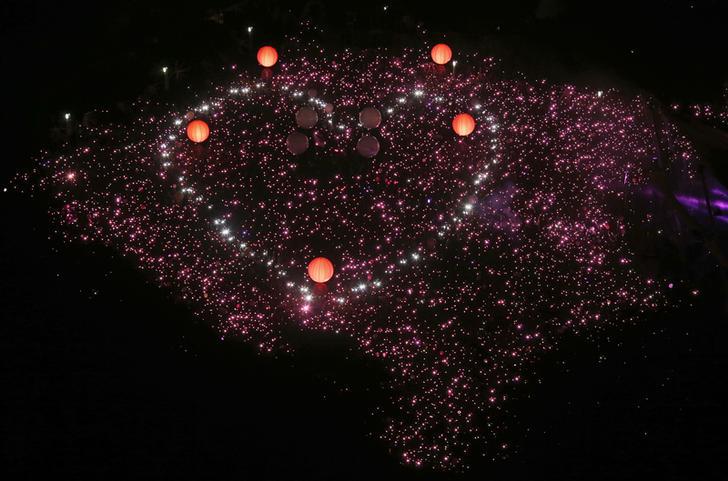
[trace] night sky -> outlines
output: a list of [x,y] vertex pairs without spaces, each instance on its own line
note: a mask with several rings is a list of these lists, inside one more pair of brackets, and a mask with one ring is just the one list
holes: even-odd
[[[34,192],[4,192],[1,260],[3,321],[0,325],[0,475],[5,479],[70,478],[243,479],[724,479],[728,454],[726,404],[726,273],[709,249],[728,251],[726,212],[718,210],[712,225],[702,216],[697,227],[688,227],[689,240],[678,247],[667,243],[641,253],[638,262],[680,284],[665,290],[662,308],[627,310],[626,323],[611,322],[587,335],[568,332],[527,367],[528,386],[510,397],[496,444],[509,446],[504,452],[482,454],[479,444],[456,466],[428,457],[421,468],[403,462],[396,434],[379,439],[394,414],[386,409],[392,395],[387,364],[355,347],[370,340],[353,329],[342,336],[325,329],[296,331],[289,346],[268,354],[240,335],[240,324],[213,325],[199,306],[191,308],[174,285],[159,285],[151,270],[140,270],[108,232],[99,236],[100,242],[80,243],[58,226],[59,208],[44,190]],[[304,35],[329,50],[381,48],[428,50],[443,37],[457,51],[477,52],[498,59],[497,75],[506,83],[547,79],[549,85],[573,84],[578,92],[617,91],[622,97],[647,96],[666,108],[666,119],[688,137],[714,186],[728,183],[728,73],[727,8],[720,2],[582,2],[563,0],[446,3],[436,8],[413,2],[351,4],[336,2],[72,2],[10,1],[0,5],[4,91],[2,122],[6,134],[1,183],[31,168],[39,151],[66,152],[65,141],[84,142],[81,134],[68,135],[66,113],[76,122],[93,109],[108,110],[98,121],[128,126],[142,101],[161,111],[185,113],[193,94],[232,81],[231,64],[258,77],[255,52],[260,45],[281,45],[308,18],[323,31]],[[311,151],[298,160],[302,175],[321,178],[364,175],[356,157],[347,156],[338,164],[317,164]],[[223,131],[210,122],[222,145],[233,145],[246,117],[233,115]],[[385,117],[381,151],[396,150],[395,134],[406,129]],[[463,257],[446,250],[436,258],[434,268],[447,281],[448,265],[465,262]],[[311,246],[325,250],[325,235],[308,244],[293,237],[288,250],[304,257]],[[553,296],[568,305],[576,290],[557,285]],[[239,191],[245,183],[226,188],[217,176],[211,183],[221,196]],[[637,282],[617,277],[603,289],[636,288]],[[423,227],[403,215],[403,238]],[[342,233],[339,250],[361,255]],[[174,155],[193,157],[201,151],[182,145]],[[614,99],[616,118],[633,105]],[[294,69],[287,73],[293,82],[309,74]],[[711,114],[693,115],[696,106],[711,106]],[[213,156],[217,165],[226,165],[224,152]],[[457,152],[465,161],[478,149]],[[479,279],[456,279],[466,288]],[[621,253],[620,249],[604,244],[605,253]],[[168,89],[160,71],[169,67]],[[103,208],[87,198],[89,211]],[[123,169],[104,173],[110,180]],[[551,98],[545,86],[538,98]]]

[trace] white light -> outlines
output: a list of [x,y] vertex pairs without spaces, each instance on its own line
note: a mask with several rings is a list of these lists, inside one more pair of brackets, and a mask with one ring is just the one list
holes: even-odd
[[600,91],[597,92],[597,97],[600,98],[602,97],[604,92],[600,90]]
[[166,66],[162,68],[162,72],[165,74],[166,74],[168,70],[168,66],[167,68]]
[[248,33],[252,33],[253,29],[253,26],[248,26],[247,29]]
[[69,113],[65,113],[64,116],[65,120],[69,120],[71,116],[71,114]]

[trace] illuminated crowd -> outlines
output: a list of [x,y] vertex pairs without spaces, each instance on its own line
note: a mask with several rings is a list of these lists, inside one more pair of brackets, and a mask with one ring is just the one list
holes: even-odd
[[[475,54],[457,54],[458,70],[431,62],[429,49],[328,51],[312,43],[292,41],[271,69],[239,73],[235,80],[192,97],[189,105],[163,114],[151,100],[137,101],[135,122],[81,128],[65,153],[43,154],[39,162],[54,200],[50,209],[60,236],[71,242],[102,243],[115,249],[177,295],[223,336],[256,344],[262,352],[294,350],[289,334],[298,330],[334,333],[349,339],[360,354],[379,360],[389,371],[390,402],[377,409],[387,425],[379,434],[407,464],[448,469],[462,467],[473,456],[499,457],[510,448],[502,433],[515,413],[508,412],[508,398],[526,392],[540,354],[556,348],[565,332],[586,336],[643,318],[647,312],[670,308],[679,279],[656,278],[640,267],[629,239],[640,232],[657,229],[643,208],[652,170],[667,165],[691,175],[692,148],[668,122],[656,122],[648,101],[605,91],[500,76],[496,60]],[[330,258],[336,272],[326,284],[314,284],[305,270],[312,258]],[[461,136],[453,132],[453,117],[466,112],[476,121],[473,133]],[[195,119],[209,125],[209,138],[191,143],[186,128]],[[365,108],[376,108],[382,119],[376,127],[362,125],[360,115]],[[298,131],[302,151],[290,148],[289,136]]]

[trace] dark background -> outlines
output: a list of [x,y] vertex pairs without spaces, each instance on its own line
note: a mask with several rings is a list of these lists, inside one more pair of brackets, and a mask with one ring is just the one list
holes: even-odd
[[[537,366],[536,381],[510,404],[516,416],[506,440],[515,447],[508,459],[500,461],[471,460],[472,470],[464,475],[405,469],[373,435],[380,425],[371,412],[383,397],[379,366],[352,355],[342,341],[328,338],[302,338],[296,356],[267,357],[235,341],[220,342],[213,331],[127,263],[104,248],[61,244],[47,224],[47,198],[5,193],[0,198],[2,217],[0,262],[2,314],[0,326],[0,475],[3,479],[102,478],[204,479],[645,479],[725,479],[728,455],[726,403],[726,319],[721,307],[725,296],[708,275],[694,281],[700,292],[680,309],[595,336],[596,340],[568,339]],[[522,70],[526,75],[653,94],[666,103],[721,102],[728,75],[728,8],[720,1],[654,1],[610,2],[562,1],[445,2],[432,6],[419,2],[375,2],[313,2],[151,1],[57,2],[6,0],[0,6],[2,49],[2,185],[18,169],[27,168],[38,149],[56,147],[65,111],[77,120],[94,107],[121,109],[139,95],[183,103],[188,89],[201,89],[225,76],[221,64],[253,65],[245,27],[254,25],[252,45],[280,42],[284,34],[294,31],[304,9],[327,29],[321,41],[335,45],[429,45],[442,34],[455,47],[482,49],[502,58],[505,76]],[[170,90],[163,89],[161,66],[170,66]]]

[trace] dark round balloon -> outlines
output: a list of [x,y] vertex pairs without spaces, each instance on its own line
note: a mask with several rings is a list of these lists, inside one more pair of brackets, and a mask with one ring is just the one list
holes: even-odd
[[381,114],[376,108],[372,107],[366,107],[360,112],[359,119],[364,128],[368,129],[372,129],[377,128],[380,124],[382,119]]
[[292,132],[287,138],[286,142],[289,152],[295,155],[299,155],[306,151],[309,145],[308,137],[304,134],[299,132]]
[[296,116],[296,122],[299,127],[309,129],[315,126],[318,121],[318,114],[312,108],[308,107],[302,107],[297,111]]
[[367,158],[371,158],[377,155],[380,149],[380,145],[378,140],[375,136],[365,135],[360,138],[357,144],[356,148],[359,154]]

